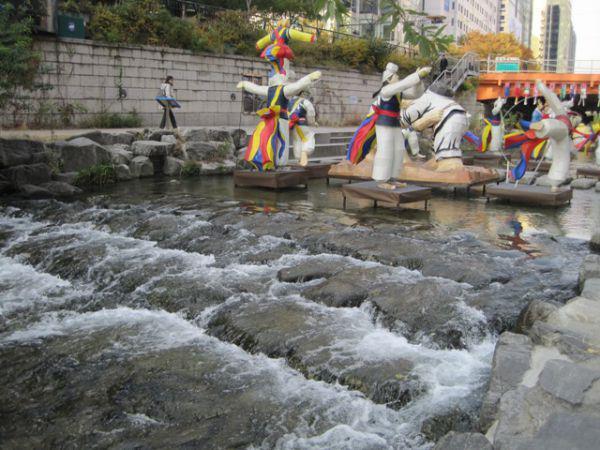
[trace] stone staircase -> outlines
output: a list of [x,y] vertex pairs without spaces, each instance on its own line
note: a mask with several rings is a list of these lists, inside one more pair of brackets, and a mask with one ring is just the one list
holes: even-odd
[[[469,52],[464,54],[458,61],[437,76],[428,86],[429,87],[441,85],[447,85],[455,94],[460,86],[470,77],[478,76],[480,72],[479,67],[479,59],[476,53]],[[439,61],[436,61],[436,67],[439,67]]]

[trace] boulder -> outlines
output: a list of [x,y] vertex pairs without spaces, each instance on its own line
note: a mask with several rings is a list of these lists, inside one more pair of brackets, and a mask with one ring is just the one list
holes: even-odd
[[209,141],[226,142],[234,144],[234,139],[229,131],[223,128],[210,128],[188,127],[180,128],[180,134],[184,141],[189,142],[204,142]]
[[51,193],[53,197],[63,198],[70,197],[83,193],[83,191],[79,188],[67,183],[59,181],[49,181],[51,182],[44,183],[39,186],[47,190]]
[[167,156],[164,163],[163,168],[163,174],[169,176],[180,176],[183,168],[184,162],[183,160],[168,156]]
[[575,406],[579,405],[584,401],[585,394],[594,382],[600,378],[600,370],[595,370],[567,361],[554,359],[547,362],[539,377],[539,384],[542,389],[554,397],[569,403]]
[[228,142],[221,142],[213,141],[199,142],[195,141],[191,142],[187,141],[184,145],[183,149],[189,160],[208,162],[222,161],[233,158],[235,149],[232,143]]
[[499,403],[503,395],[507,392],[517,387],[521,382],[525,373],[529,368],[533,345],[529,337],[508,332],[504,332],[500,337],[496,346],[492,362],[492,366],[491,375],[487,391],[484,397],[480,413],[480,426],[482,430],[487,430],[495,419]]
[[73,184],[78,174],[77,172],[64,172],[66,173],[62,173],[54,174],[53,176],[54,180],[70,184]]
[[592,254],[587,255],[582,264],[579,271],[579,285],[580,291],[583,290],[584,284],[587,279],[594,278],[600,278],[600,255]]
[[166,143],[173,144],[177,144],[177,137],[174,135],[162,135],[160,141]]
[[135,156],[144,156],[152,158],[153,157],[166,156],[175,148],[174,144],[164,142],[160,142],[148,140],[146,141],[135,141],[132,145],[132,151]]
[[133,153],[130,150],[130,146],[123,144],[114,144],[105,148],[109,151],[111,155],[111,159],[112,163],[116,165],[123,164],[129,164],[129,163],[133,157]]
[[9,181],[4,181],[0,180],[0,195],[2,195],[10,193],[15,189]]
[[494,450],[488,439],[483,435],[479,433],[459,433],[452,431],[444,436],[436,445],[433,450]]
[[131,173],[133,177],[149,177],[154,175],[154,166],[152,162],[148,157],[144,156],[137,156],[132,159],[129,166]]
[[0,171],[0,177],[5,181],[10,182],[13,187],[17,188],[23,185],[29,184],[30,185],[39,185],[43,183],[51,181],[52,175],[51,168],[46,164],[39,163],[35,164],[13,166]]
[[63,172],[69,172],[78,171],[100,164],[106,164],[111,162],[111,154],[107,149],[95,142],[85,137],[79,137],[66,142],[56,142],[53,147],[62,161]]
[[144,135],[145,140],[157,141],[161,141],[163,136],[171,136],[175,134],[175,133],[176,132],[168,130],[153,129],[149,130],[145,130]]
[[596,192],[600,192],[600,182],[597,182],[595,186],[595,190]]
[[305,282],[320,278],[328,278],[343,269],[346,264],[340,264],[338,260],[326,261],[316,260],[311,258],[307,261],[305,261],[295,266],[284,268],[278,271],[277,276],[278,280],[284,282]]
[[600,301],[600,278],[590,278],[585,281],[583,285],[583,289],[580,296],[587,298],[591,300]]
[[231,132],[231,136],[233,140],[234,145],[236,149],[244,148],[247,146],[248,142],[248,135],[245,130],[241,129],[236,129]]
[[600,253],[600,231],[596,231],[592,236],[589,243],[590,250],[596,253]]
[[533,325],[537,320],[545,320],[560,307],[558,305],[541,300],[535,299],[530,302],[523,310],[519,316],[516,329],[521,333],[526,333]]
[[235,161],[228,160],[222,162],[202,163],[200,169],[200,175],[231,175],[236,167]]
[[119,164],[115,166],[115,168],[116,176],[118,181],[125,181],[130,180],[134,177],[133,176],[129,167],[127,164]]
[[332,278],[314,286],[310,287],[303,292],[303,295],[311,300],[333,307],[355,307],[361,305],[363,301],[367,299],[368,295],[368,291],[359,283],[352,283],[346,280],[337,278]]
[[67,140],[69,141],[80,138],[86,138],[91,140],[101,145],[106,146],[118,144],[125,145],[131,145],[134,140],[134,134],[129,132],[123,131],[107,131],[95,130],[75,136]]
[[25,184],[20,186],[19,187],[19,192],[23,197],[31,199],[38,199],[51,198],[55,196],[48,190],[42,187],[30,184]]
[[35,141],[19,139],[0,139],[0,169],[18,165],[30,164],[43,161],[36,160],[37,157],[45,152],[45,147],[43,143]]
[[473,430],[476,426],[474,422],[474,418],[466,412],[459,409],[461,408],[454,408],[446,413],[438,414],[425,420],[421,428],[421,433],[429,440],[436,442],[440,440],[445,435],[450,432],[467,432]]
[[580,189],[585,190],[593,188],[596,185],[597,181],[596,179],[588,178],[577,178],[572,181],[571,186],[574,189]]

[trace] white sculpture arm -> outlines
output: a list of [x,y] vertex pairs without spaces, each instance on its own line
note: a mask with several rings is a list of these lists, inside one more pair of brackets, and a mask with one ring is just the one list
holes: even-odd
[[[425,96],[423,96],[413,102],[409,107],[405,109],[401,109],[399,118],[401,126],[408,127],[412,125],[426,114],[431,111],[435,109],[430,100]],[[421,126],[417,127],[412,126],[419,131],[422,130]]]
[[537,87],[540,94],[543,95],[553,112],[557,115],[566,115],[567,112],[564,106],[561,102],[556,94],[548,89],[542,82],[538,80],[537,83]]
[[298,94],[311,85],[315,81],[321,78],[321,71],[315,71],[295,82],[289,84],[284,87],[284,93],[285,97],[290,98]]
[[316,121],[316,112],[313,105],[310,101],[305,99],[302,103],[303,106],[306,111],[306,116],[307,124],[311,125],[315,123]]
[[383,87],[380,92],[381,97],[385,100],[389,99],[395,95],[402,92],[403,93],[408,90],[415,87],[420,84],[422,88],[421,78],[420,78],[418,73],[414,73],[401,80],[394,83],[389,84]]
[[268,86],[257,85],[257,84],[247,81],[240,81],[237,86],[238,89],[242,89],[256,95],[259,95],[265,97],[268,95]]

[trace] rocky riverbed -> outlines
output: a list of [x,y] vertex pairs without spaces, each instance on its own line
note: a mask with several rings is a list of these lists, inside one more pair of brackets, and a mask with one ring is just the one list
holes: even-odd
[[[594,284],[600,264],[589,252],[587,240],[600,219],[588,192],[577,192],[572,207],[558,212],[487,204],[479,199],[434,198],[431,212],[409,210],[402,213],[355,209],[342,212],[340,190],[315,180],[307,190],[280,194],[232,188],[229,177],[210,180],[150,180],[125,183],[84,196],[75,201],[5,199],[0,211],[0,400],[0,433],[4,447],[333,448],[433,448],[484,448],[493,440],[495,448],[552,448],[552,429],[581,436],[578,448],[585,448],[598,413],[596,349]],[[592,317],[583,328],[576,324],[582,317]],[[579,209],[593,212],[579,221]],[[579,294],[587,298],[568,302]]]

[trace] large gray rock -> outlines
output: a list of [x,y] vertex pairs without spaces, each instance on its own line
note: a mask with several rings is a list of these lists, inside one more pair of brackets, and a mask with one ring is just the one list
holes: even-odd
[[0,178],[11,183],[13,187],[18,188],[23,185],[27,184],[32,185],[39,185],[43,183],[51,181],[52,175],[51,169],[48,165],[42,163],[13,166],[0,171]]
[[580,296],[593,300],[600,301],[600,278],[588,278],[583,285],[583,289]]
[[38,162],[45,162],[39,160],[40,156],[46,151],[44,144],[40,142],[20,139],[0,139],[0,169],[18,165],[30,164]]
[[516,330],[521,333],[527,333],[536,321],[541,320],[545,320],[560,307],[556,304],[536,299],[530,302],[523,310],[518,319]]
[[112,163],[116,165],[123,164],[129,164],[129,163],[133,157],[133,152],[130,151],[130,146],[123,144],[115,144],[106,147],[108,151],[109,151],[111,155],[111,159]]
[[69,141],[80,138],[86,138],[91,140],[101,145],[106,146],[117,144],[127,145],[131,145],[134,140],[134,134],[129,132],[123,131],[110,131],[112,132],[97,130],[95,130],[90,132],[84,133],[73,137],[69,139]]
[[49,191],[54,197],[61,198],[67,198],[83,193],[81,189],[77,187],[67,183],[59,181],[52,181],[44,183],[39,186]]
[[144,139],[147,140],[158,141],[162,141],[162,137],[165,136],[170,136],[174,135],[175,131],[156,129],[151,129],[149,130],[145,130],[144,135]]
[[590,450],[600,448],[600,417],[589,415],[584,413],[568,412],[555,412],[548,419],[536,434],[534,438],[521,447],[522,449],[539,450]]
[[174,135],[163,135],[160,140],[161,142],[173,144],[177,144],[177,137]]
[[533,346],[529,337],[508,332],[504,332],[500,337],[496,346],[492,363],[492,370],[489,385],[482,404],[480,415],[480,426],[482,430],[487,430],[495,418],[500,400],[505,393],[517,387],[521,382],[525,373],[530,368],[530,362]]
[[136,141],[133,143],[131,148],[134,155],[139,156],[153,157],[166,156],[175,148],[174,144],[163,142],[152,141],[148,140],[149,141]]
[[107,164],[111,162],[111,154],[107,149],[95,142],[85,137],[79,137],[66,142],[58,142],[54,144],[54,148],[62,162],[62,170],[65,172],[79,171],[99,164]]
[[596,184],[597,180],[596,179],[588,178],[577,178],[572,181],[571,186],[574,189],[580,189],[585,190],[593,188]]
[[593,370],[584,366],[561,360],[551,360],[546,363],[539,377],[539,383],[540,387],[553,396],[574,405],[580,405],[583,401],[585,396],[585,392],[591,387],[592,383],[600,378],[600,370]]
[[587,255],[582,264],[579,271],[579,284],[580,292],[583,288],[584,284],[587,279],[594,278],[600,278],[600,255],[592,254]]
[[209,162],[222,161],[233,158],[235,148],[231,142],[205,141],[204,142],[194,141],[191,142],[187,141],[183,147],[184,151],[187,156],[187,159],[196,161]]
[[320,278],[327,278],[344,269],[347,265],[335,260],[330,261],[324,260],[323,261],[310,259],[295,266],[284,268],[278,271],[277,276],[279,281],[286,282],[305,282]]
[[597,182],[595,186],[595,192],[600,192],[600,182]]
[[208,128],[188,127],[180,128],[180,134],[183,140],[187,142],[202,142],[209,141],[228,142],[234,145],[234,140],[230,131],[222,128]]
[[488,439],[483,435],[479,433],[459,433],[452,431],[444,436],[436,445],[433,450],[494,450]]
[[164,163],[163,168],[163,174],[169,176],[180,176],[183,168],[184,162],[183,160],[167,156]]
[[227,160],[220,162],[202,162],[200,169],[200,175],[228,175],[232,174],[236,167],[236,163],[231,160]]
[[132,160],[129,166],[132,176],[137,178],[142,177],[149,177],[154,175],[154,166],[152,162],[148,157],[144,156],[135,156]]
[[42,187],[30,184],[24,184],[19,187],[19,194],[24,197],[30,199],[42,199],[55,197],[49,190]]
[[133,176],[130,169],[128,165],[124,164],[119,164],[115,166],[115,168],[116,176],[118,181],[125,181],[130,180],[134,177]]
[[78,176],[78,172],[64,172],[66,173],[62,173],[54,174],[53,176],[54,180],[69,184],[73,184]]

